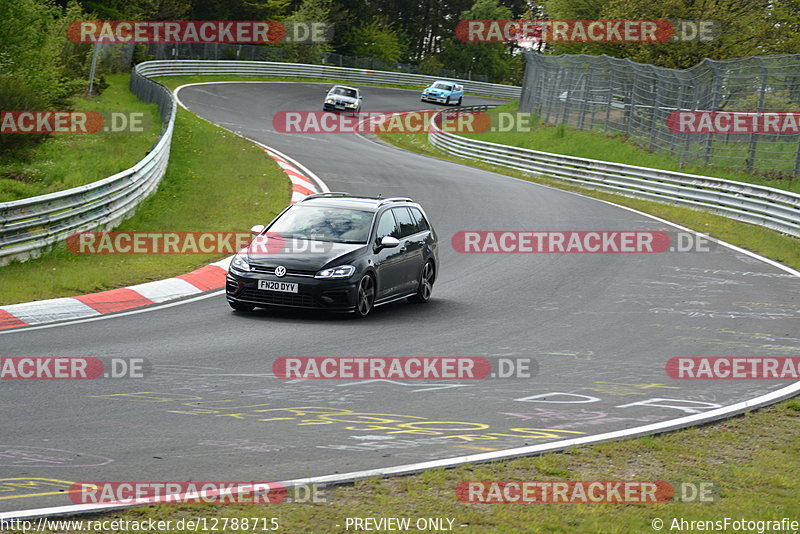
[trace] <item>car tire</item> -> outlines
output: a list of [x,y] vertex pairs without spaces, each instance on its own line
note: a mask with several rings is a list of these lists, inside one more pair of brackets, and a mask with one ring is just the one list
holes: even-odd
[[444,104],[445,106],[450,105],[450,97],[448,96]]
[[459,98],[456,104],[457,106],[461,106],[463,97],[459,97]]
[[432,261],[427,261],[424,266],[421,273],[417,292],[416,294],[408,298],[408,301],[419,304],[427,303],[431,297],[433,285],[435,281],[435,268]]
[[358,284],[356,292],[356,300],[355,313],[357,317],[362,318],[366,317],[370,312],[374,306],[375,296],[375,279],[371,274],[367,273],[361,279]]
[[249,312],[254,310],[255,306],[238,302],[234,302],[228,301],[228,303],[233,310],[239,312]]

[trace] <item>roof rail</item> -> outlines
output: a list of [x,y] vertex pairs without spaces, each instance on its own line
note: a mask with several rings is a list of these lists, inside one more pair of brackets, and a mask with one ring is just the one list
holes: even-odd
[[392,198],[381,199],[378,205],[379,206],[389,203],[394,202],[414,202],[411,198],[405,197],[390,197]]
[[352,196],[346,192],[325,192],[323,193],[318,193],[307,196],[299,202],[303,202],[309,199],[315,198],[326,197],[347,197]]

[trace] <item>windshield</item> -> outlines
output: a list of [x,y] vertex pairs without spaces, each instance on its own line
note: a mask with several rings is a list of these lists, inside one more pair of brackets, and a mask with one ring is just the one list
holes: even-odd
[[435,88],[445,90],[452,90],[452,85],[444,83],[436,83],[432,86]]
[[339,208],[316,206],[295,206],[289,210],[282,216],[269,228],[268,232],[281,234],[282,237],[352,244],[367,244],[373,213],[364,211]]
[[352,98],[356,98],[356,91],[351,89],[340,88],[336,88],[331,92],[333,93],[331,94],[344,96]]

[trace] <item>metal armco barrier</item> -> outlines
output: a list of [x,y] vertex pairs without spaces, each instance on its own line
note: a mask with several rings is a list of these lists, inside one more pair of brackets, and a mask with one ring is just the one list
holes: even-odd
[[[358,83],[427,85],[437,78],[431,76],[318,65],[247,61],[168,60],[143,62],[134,68],[131,78],[131,90],[144,101],[158,103],[164,123],[161,136],[152,151],[133,167],[97,182],[55,193],[0,204],[0,266],[14,259],[25,260],[76,232],[111,228],[132,214],[138,204],[156,189],[167,168],[176,112],[175,99],[167,88],[147,78],[164,75],[218,75],[323,78],[339,79]],[[584,186],[636,197],[704,209],[795,236],[800,236],[800,195],[767,187],[715,178],[546,153],[469,139],[444,132],[434,127],[428,136],[432,144],[454,155],[483,160],[500,165],[577,183]],[[514,98],[521,96],[519,87],[464,80],[452,80],[464,83],[469,92],[499,97]],[[459,110],[485,110],[492,106],[459,107]]]
[[109,229],[131,215],[139,203],[156,189],[165,173],[168,162],[176,111],[173,96],[167,88],[142,76],[134,70],[131,77],[131,91],[144,101],[158,104],[163,123],[162,132],[158,141],[152,150],[134,166],[97,182],[54,193],[0,204],[0,265],[4,265],[15,259],[23,261],[32,257],[53,244],[63,241],[72,233],[83,231]]
[[[131,215],[139,203],[156,189],[164,175],[168,162],[176,111],[175,101],[169,89],[147,78],[164,75],[217,75],[322,78],[330,78],[359,83],[429,85],[436,77],[416,74],[316,65],[275,62],[243,61],[168,60],[143,62],[133,69],[131,79],[131,91],[144,101],[158,103],[163,121],[163,130],[158,142],[151,152],[135,166],[97,182],[59,192],[0,204],[0,266],[15,259],[24,261],[77,232],[112,228]],[[452,80],[463,82],[470,92],[499,97],[515,98],[520,96],[521,87],[466,80]]]
[[[549,153],[497,144],[463,137],[442,131],[433,120],[428,136],[431,144],[452,155],[479,160],[529,173],[571,182],[581,186],[648,200],[659,201],[712,212],[734,219],[762,226],[800,238],[800,195],[774,188],[717,178]],[[470,110],[485,110],[492,106],[473,106],[440,112],[444,114]]]
[[[138,66],[140,73],[145,76],[180,75],[216,75],[290,77],[334,79],[357,83],[419,85],[421,89],[439,78],[433,76],[395,72],[320,65],[274,62],[219,60],[164,60],[144,62]],[[519,98],[521,93],[521,87],[483,82],[447,78],[449,80],[464,84],[465,90],[469,93],[508,98]]]

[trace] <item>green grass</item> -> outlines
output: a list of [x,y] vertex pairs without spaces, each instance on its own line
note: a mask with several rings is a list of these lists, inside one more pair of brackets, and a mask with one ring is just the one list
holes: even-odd
[[[668,523],[676,517],[692,520],[731,518],[761,519],[800,518],[799,481],[795,475],[800,469],[800,401],[795,399],[723,422],[662,435],[603,444],[529,458],[443,470],[431,470],[419,475],[382,480],[373,479],[326,490],[327,504],[283,504],[270,507],[248,506],[148,506],[100,516],[104,519],[177,519],[199,517],[278,517],[282,532],[344,532],[345,517],[450,517],[457,532],[544,532],[585,533],[652,532],[651,520],[657,516]],[[271,217],[289,198],[289,183],[274,163],[251,144],[180,109],[178,116],[170,166],[158,193],[143,203],[134,217],[118,228],[123,231],[200,230],[241,230]],[[714,482],[719,498],[712,504],[670,502],[656,505],[477,505],[460,503],[454,496],[458,481],[473,480],[606,480],[623,479]],[[199,256],[76,256],[57,250],[38,261],[3,268],[0,301],[5,303],[113,288],[183,272],[206,263],[212,258]],[[712,234],[798,268],[800,256],[797,240],[757,227],[687,209],[576,188],[542,178],[534,178],[540,182],[628,205]],[[386,135],[387,139],[414,151],[443,157],[419,135]],[[234,189],[237,203],[219,203],[220,194]],[[469,161],[479,167],[531,179],[515,172]],[[26,283],[34,275],[45,282],[35,289]],[[184,77],[174,77],[173,86],[194,81]]]
[[[628,164],[710,176],[764,185],[800,193],[800,178],[788,179],[772,178],[746,172],[741,170],[696,164],[688,164],[681,168],[678,157],[647,150],[631,142],[623,134],[605,134],[601,132],[579,130],[562,125],[556,126],[545,125],[535,120],[531,121],[532,131],[509,132],[491,131],[464,134],[464,136],[490,142],[524,148],[585,158],[596,159]],[[516,113],[518,102],[513,101],[487,112],[492,118],[492,125],[499,125],[497,118],[499,113]]]
[[115,74],[107,76],[109,87],[99,96],[91,98],[75,97],[72,109],[79,111],[108,111],[145,112],[146,132],[75,134],[54,134],[42,143],[20,155],[0,157],[0,203],[54,192],[94,182],[131,167],[146,155],[157,141],[161,128],[161,120],[156,104],[145,104],[128,90],[130,74]]
[[[289,203],[291,186],[286,176],[270,157],[250,142],[211,124],[179,108],[168,169],[157,192],[142,203],[132,218],[125,221],[115,231],[163,232],[170,231],[248,231],[253,224],[267,222]],[[220,257],[199,254],[179,255],[76,255],[61,247],[36,260],[22,263],[17,262],[0,268],[0,304],[6,304],[80,294],[115,288],[186,273]],[[29,283],[35,277],[37,284]]]
[[516,170],[489,164],[482,161],[453,157],[427,143],[427,134],[378,134],[379,138],[404,149],[469,165],[491,171],[582,194],[639,210],[680,224],[773,259],[796,269],[800,269],[800,239],[778,233],[765,228],[736,221],[714,214],[652,201],[641,200],[614,194],[583,188],[564,182],[540,176],[534,176]]
[[[328,533],[347,532],[344,526],[346,517],[410,517],[413,521],[421,517],[452,518],[454,532],[473,533],[633,533],[656,532],[651,527],[654,517],[665,521],[664,533],[676,517],[689,521],[733,519],[761,520],[800,519],[800,480],[796,475],[800,470],[800,401],[795,399],[732,419],[672,433],[570,449],[565,452],[479,465],[466,465],[451,470],[435,469],[416,475],[381,480],[372,478],[351,485],[325,489],[325,503],[310,504],[286,503],[269,506],[158,505],[98,516],[105,520],[122,519],[126,520],[245,517],[278,518],[281,533]],[[678,488],[680,483],[714,483],[714,503],[672,501],[658,504],[469,504],[458,501],[454,491],[459,482],[473,480],[663,480]],[[60,530],[69,534],[79,530]],[[243,532],[229,529],[220,532]],[[694,528],[682,532],[698,532]]]

